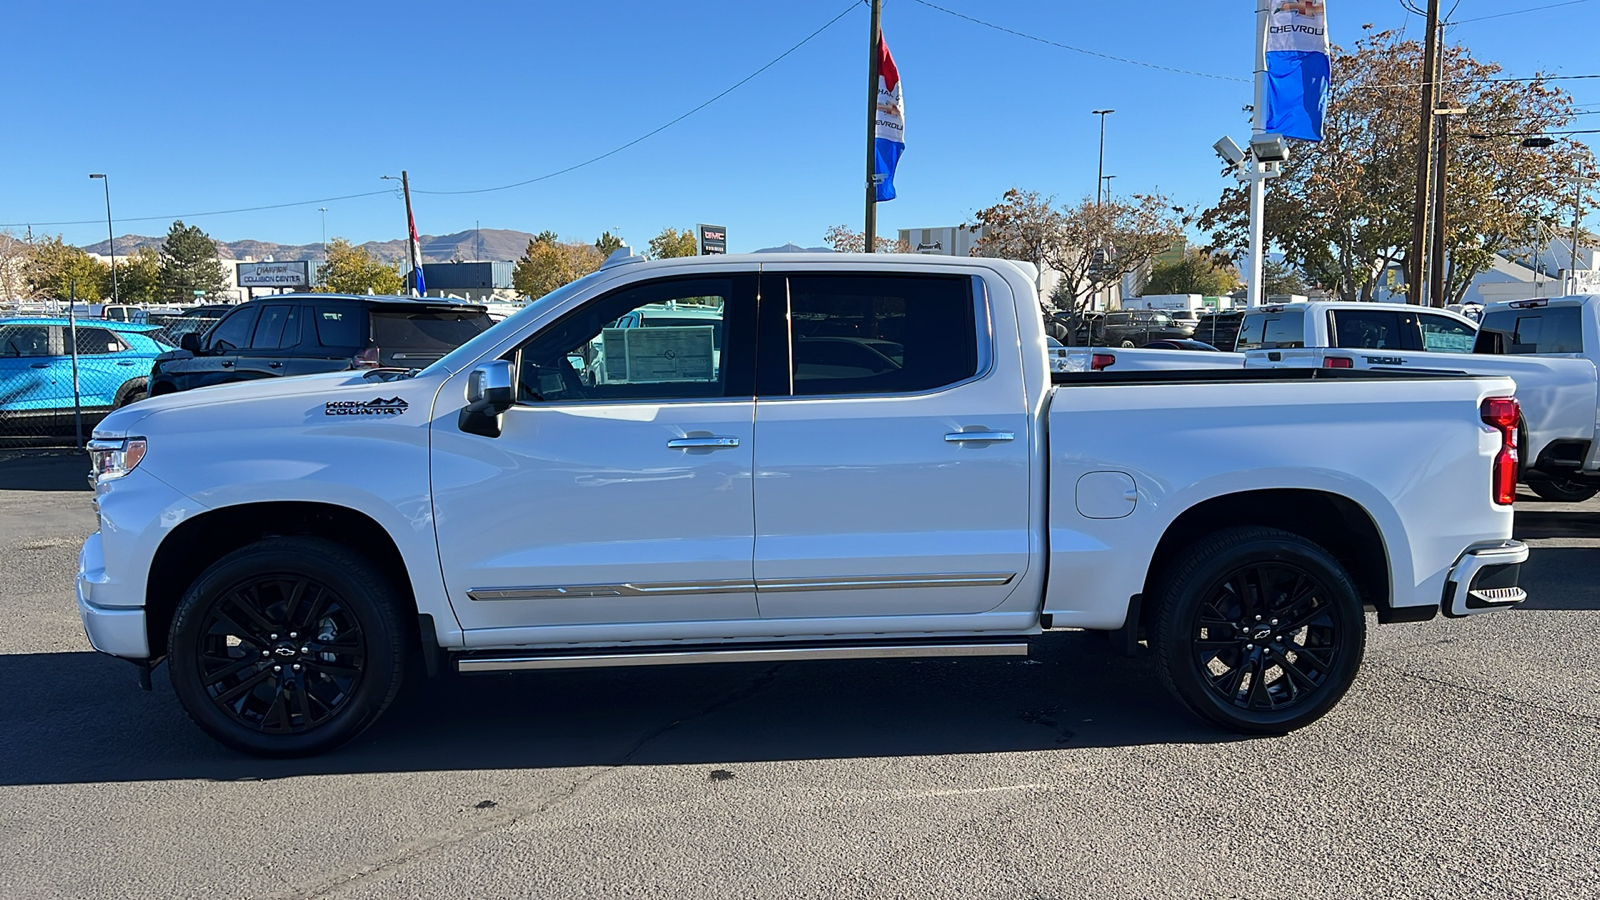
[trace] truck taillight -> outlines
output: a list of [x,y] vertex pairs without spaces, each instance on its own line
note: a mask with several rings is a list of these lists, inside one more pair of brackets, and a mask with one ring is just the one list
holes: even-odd
[[1116,358],[1114,354],[1106,353],[1094,353],[1091,358],[1091,371],[1101,371],[1115,364]]
[[1322,365],[1323,368],[1336,369],[1348,369],[1353,368],[1353,359],[1347,357],[1329,356],[1324,358]]
[[356,354],[352,359],[352,364],[353,368],[374,368],[380,365],[378,348],[374,347],[367,347]]
[[1491,490],[1494,502],[1499,505],[1511,505],[1515,501],[1518,470],[1517,427],[1520,417],[1520,405],[1514,397],[1486,398],[1480,408],[1482,422],[1498,431],[1501,439],[1501,446],[1494,459],[1492,471]]

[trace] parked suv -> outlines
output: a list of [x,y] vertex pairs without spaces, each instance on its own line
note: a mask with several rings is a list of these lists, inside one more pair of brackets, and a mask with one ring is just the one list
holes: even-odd
[[0,435],[40,434],[72,428],[75,403],[86,425],[93,425],[109,411],[145,398],[146,378],[152,360],[172,348],[151,336],[155,327],[94,319],[72,322],[64,318],[20,317],[0,319]]
[[493,325],[483,306],[443,300],[371,295],[288,294],[259,299],[235,307],[203,334],[191,333],[181,335],[181,349],[158,357],[151,374],[151,395],[161,395],[203,386],[269,377],[309,374],[367,367],[423,368]]
[[1064,319],[1070,330],[1075,344],[1081,346],[1138,347],[1155,340],[1188,339],[1194,336],[1194,323],[1183,324],[1166,312],[1155,310],[1120,310],[1101,314],[1085,314]]

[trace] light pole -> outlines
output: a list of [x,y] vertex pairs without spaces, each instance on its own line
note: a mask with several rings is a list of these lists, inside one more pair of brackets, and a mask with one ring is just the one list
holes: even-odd
[[1111,180],[1118,176],[1113,175],[1104,175],[1100,177],[1104,185],[1104,202],[1109,202],[1111,198]]
[[1115,113],[1114,109],[1091,110],[1091,114],[1100,116],[1099,162],[1097,168],[1097,185],[1096,206],[1101,203],[1101,189],[1104,178],[1103,170],[1104,154],[1105,118],[1108,114]]
[[109,191],[109,179],[105,173],[93,173],[88,176],[92,179],[101,179],[104,185],[107,215],[109,247],[110,251],[113,294],[113,304],[119,304],[119,293],[116,269],[116,259],[114,239],[114,232]]
[[319,212],[321,216],[321,238],[320,251],[323,258],[323,265],[326,265],[328,260],[327,251],[326,224],[327,207],[319,207]]

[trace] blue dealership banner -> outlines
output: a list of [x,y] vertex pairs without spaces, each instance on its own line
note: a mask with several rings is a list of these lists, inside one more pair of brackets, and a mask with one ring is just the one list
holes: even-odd
[[1301,140],[1321,141],[1330,74],[1329,50],[1325,6],[1323,0],[1273,0],[1267,35],[1267,104],[1266,131]]

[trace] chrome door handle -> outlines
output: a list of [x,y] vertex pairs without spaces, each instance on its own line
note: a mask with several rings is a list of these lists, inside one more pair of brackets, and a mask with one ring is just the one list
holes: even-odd
[[274,361],[267,364],[271,368],[280,368],[285,364],[280,361]]
[[672,439],[667,442],[668,449],[702,449],[735,448],[740,445],[739,438],[726,436],[712,436],[708,437],[689,437]]
[[944,441],[954,443],[993,443],[1014,441],[1015,437],[1014,432],[1000,431],[974,431],[970,432],[960,432],[945,434]]

